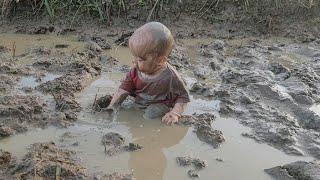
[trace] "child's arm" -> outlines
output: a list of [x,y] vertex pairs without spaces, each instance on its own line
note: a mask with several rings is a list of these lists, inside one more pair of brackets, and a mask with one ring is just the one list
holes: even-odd
[[119,88],[115,94],[114,95],[108,107],[108,109],[117,109],[129,94],[130,93],[126,91],[120,88]]
[[167,125],[171,125],[177,122],[178,122],[178,121],[181,116],[181,115],[185,110],[187,106],[187,103],[176,103],[172,110],[165,115],[162,119],[162,122],[166,123]]

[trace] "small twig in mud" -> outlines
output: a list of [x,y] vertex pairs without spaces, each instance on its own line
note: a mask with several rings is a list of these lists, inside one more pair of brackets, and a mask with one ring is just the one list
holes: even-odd
[[94,101],[92,107],[93,110],[96,104],[97,98],[97,96],[99,92],[100,88],[98,88],[98,90],[95,96]]
[[12,56],[14,59],[16,52],[16,42],[14,40],[12,47]]

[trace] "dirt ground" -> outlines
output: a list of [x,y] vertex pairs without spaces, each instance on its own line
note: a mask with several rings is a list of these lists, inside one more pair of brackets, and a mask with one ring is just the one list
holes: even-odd
[[[207,24],[205,20],[197,21],[181,15],[179,22],[165,22],[175,35],[176,45],[170,57],[170,63],[176,67],[179,72],[196,80],[190,88],[190,94],[208,100],[219,100],[219,116],[232,118],[250,128],[251,132],[241,134],[258,142],[267,144],[288,154],[313,157],[315,162],[297,162],[265,170],[276,179],[319,179],[320,139],[320,25],[308,27],[301,23],[293,23],[291,27],[275,26],[277,33],[267,33],[252,29],[247,31],[244,27],[239,28],[214,24]],[[39,21],[30,23],[1,25],[1,33],[32,34],[37,37],[43,34],[55,34],[59,36],[77,35],[79,42],[84,44],[83,49],[66,52],[58,50],[69,46],[61,44],[52,49],[44,47],[34,47],[16,56],[14,48],[0,44],[0,138],[3,139],[38,127],[45,128],[52,125],[64,128],[72,125],[78,121],[78,114],[84,110],[74,96],[101,76],[101,72],[123,73],[128,71],[129,67],[121,64],[119,60],[107,53],[105,49],[111,49],[116,45],[126,46],[128,37],[141,22],[130,19],[131,25],[116,24],[108,28],[104,25],[85,23],[74,29],[67,28],[63,25],[53,25]],[[97,175],[87,171],[77,159],[77,153],[56,146],[52,141],[32,145],[23,159],[18,160],[9,152],[0,150],[0,179],[30,179],[34,178],[45,179],[134,179],[134,174],[122,174],[118,173]],[[210,145],[215,149],[228,142],[224,137],[222,132],[214,128],[215,115],[203,113],[183,117],[177,125],[192,127],[199,140]],[[112,155],[127,151],[138,151],[143,148],[138,144],[124,145],[124,136],[110,133],[102,137],[101,143],[107,154]],[[197,177],[198,166],[209,168],[203,161],[188,157],[178,157],[179,164],[183,166],[193,164],[196,168],[186,172],[192,177]],[[19,81],[33,76],[37,85],[19,87]],[[190,39],[202,39],[194,52],[188,50]],[[94,109],[100,111],[111,97],[106,96],[106,100],[100,99]],[[54,79],[46,80],[49,73],[59,74]]]

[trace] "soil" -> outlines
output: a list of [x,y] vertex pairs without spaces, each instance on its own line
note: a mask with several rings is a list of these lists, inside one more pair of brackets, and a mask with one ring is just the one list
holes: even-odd
[[98,175],[94,177],[94,180],[134,180],[134,178],[132,174],[121,174],[116,172],[114,173],[101,176]]
[[111,95],[106,95],[104,96],[99,98],[94,102],[93,107],[95,111],[101,111],[103,109],[107,108],[109,105],[111,101],[112,97]]
[[38,178],[45,179],[61,178],[62,179],[87,179],[86,174],[86,169],[78,163],[75,159],[75,153],[71,151],[57,148],[53,142],[34,144],[30,147],[30,151],[26,154],[22,160],[11,165],[6,171],[7,176],[11,176],[11,178],[26,179]]
[[135,151],[140,150],[143,148],[141,145],[134,143],[129,143],[128,145],[124,145],[126,140],[125,141],[125,137],[124,137],[118,133],[111,132],[106,134],[102,137],[101,143],[105,148],[105,153],[109,156],[114,156],[119,154],[123,152],[131,152]]
[[42,101],[39,97],[33,96],[11,96],[2,96],[0,100],[0,104],[1,110],[0,108],[1,120],[0,118],[1,125],[0,132],[1,138],[5,137],[10,136],[16,133],[20,133],[26,131],[28,125],[43,126],[47,125],[48,123],[52,122],[52,117],[50,117],[46,103]]
[[[169,62],[185,77],[192,78],[193,82],[189,88],[192,96],[210,101],[219,101],[219,111],[218,116],[231,118],[250,128],[251,131],[241,134],[260,143],[265,143],[288,154],[303,156],[309,155],[316,159],[320,159],[320,115],[309,108],[320,103],[320,32],[317,26],[311,28],[301,22],[289,23],[285,21],[270,25],[267,16],[258,16],[264,18],[256,28],[232,21],[208,24],[209,15],[200,20],[193,17],[181,16],[179,21],[174,22],[169,20],[166,24],[172,29],[176,40],[176,45],[169,58]],[[103,74],[110,73],[123,73],[128,71],[129,67],[120,63],[120,59],[111,56],[107,50],[128,46],[128,40],[134,29],[144,22],[130,18],[133,14],[129,14],[130,26],[120,20],[108,29],[101,25],[97,25],[87,28],[93,24],[85,21],[76,28],[67,28],[62,25],[54,25],[41,22],[23,22],[18,26],[19,21],[3,27],[2,32],[13,32],[21,34],[32,34],[40,38],[42,34],[69,35],[77,35],[77,41],[84,44],[82,48],[70,49],[71,45],[64,43],[55,44],[53,48],[35,46],[17,55],[14,49],[0,44],[0,139],[6,138],[39,127],[44,128],[50,125],[57,125],[66,127],[78,122],[79,115],[86,110],[77,100],[76,96]],[[8,152],[0,151],[1,177],[15,177],[28,179],[36,177],[47,179],[60,177],[64,179],[87,179],[89,173],[85,169],[74,157],[74,152],[68,149],[61,149],[53,143],[33,144],[22,160],[18,161]],[[207,113],[198,113],[191,115],[184,115],[177,125],[191,126],[199,140],[217,148],[228,142],[222,131],[215,129],[215,115]],[[319,179],[319,162],[296,162],[266,170],[269,174],[281,179]],[[112,156],[125,152],[141,150],[142,146],[135,143],[126,143],[126,138],[118,133],[108,133],[103,136],[101,141],[107,155]],[[189,157],[180,157],[176,160],[183,166],[194,165],[196,170],[187,171],[190,177],[199,177],[198,170],[207,166],[206,162]],[[107,91],[103,96],[93,102],[95,111],[108,107],[111,97]],[[108,175],[95,176],[96,179],[134,179],[132,174],[113,173]],[[232,6],[223,10],[219,16],[229,19],[232,14],[239,20],[242,16],[238,13],[230,13],[237,7]],[[200,38],[202,43],[195,45],[195,52],[189,50],[188,38]],[[18,87],[19,81],[29,77],[35,78],[36,82],[23,87]],[[45,80],[47,73],[58,75],[53,79]],[[190,5],[186,10],[192,9]]]
[[176,159],[179,166],[181,166],[185,167],[193,165],[194,167],[195,168],[190,170],[186,173],[192,178],[196,178],[201,176],[199,174],[199,170],[200,170],[208,166],[206,161],[202,160],[198,158],[193,158],[189,156],[185,156],[183,157],[177,157]]
[[290,180],[303,179],[316,180],[320,179],[320,166],[319,162],[315,161],[316,162],[308,162],[299,161],[281,166],[273,167],[275,168],[266,169],[265,171],[273,177],[275,178],[273,179]]

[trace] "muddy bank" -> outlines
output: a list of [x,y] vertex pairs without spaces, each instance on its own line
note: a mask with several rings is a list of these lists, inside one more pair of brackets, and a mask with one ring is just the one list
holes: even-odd
[[[190,89],[195,103],[191,104],[196,114],[184,117],[179,123],[180,127],[191,127],[188,133],[184,132],[176,136],[174,127],[163,127],[160,123],[151,125],[141,119],[136,112],[132,113],[113,122],[101,113],[91,113],[95,95],[99,97],[106,97],[99,100],[97,110],[106,107],[111,97],[104,96],[113,92],[121,78],[111,81],[108,78],[117,73],[117,76],[123,76],[129,67],[121,64],[120,59],[112,56],[101,47],[105,43],[114,41],[106,37],[106,41],[98,38],[94,35],[90,35],[81,43],[85,44],[81,50],[67,51],[72,45],[66,48],[33,48],[12,59],[10,51],[4,51],[4,55],[7,59],[1,70],[1,76],[4,80],[1,86],[5,95],[2,105],[3,113],[0,119],[2,123],[2,131],[5,136],[12,136],[20,132],[25,132],[31,125],[37,127],[44,127],[50,124],[58,124],[66,127],[74,123],[87,122],[94,125],[93,130],[82,131],[83,135],[99,132],[104,128],[123,127],[118,131],[120,136],[118,143],[101,142],[101,137],[110,131],[103,132],[95,138],[99,141],[92,146],[100,151],[85,151],[99,154],[93,164],[104,164],[100,161],[105,155],[105,145],[107,145],[106,151],[113,156],[106,159],[117,163],[123,157],[130,156],[133,160],[124,159],[121,168],[126,169],[128,161],[135,161],[132,166],[137,169],[141,167],[139,163],[150,154],[149,162],[155,162],[152,158],[158,158],[159,165],[149,171],[155,175],[159,171],[162,176],[168,161],[174,161],[177,156],[182,156],[185,148],[192,152],[198,152],[198,147],[206,158],[200,158],[211,162],[210,166],[199,173],[208,179],[212,174],[220,172],[208,172],[213,167],[224,167],[216,164],[210,159],[227,159],[225,164],[229,165],[235,163],[228,156],[212,157],[230,143],[229,139],[225,136],[225,132],[216,128],[216,119],[222,116],[233,120],[237,120],[251,129],[242,133],[243,137],[248,137],[260,143],[266,143],[289,154],[305,156],[309,154],[319,159],[319,116],[309,108],[319,102],[319,41],[304,42],[291,39],[272,39],[240,38],[232,40],[222,39],[208,39],[192,46],[193,40],[181,39],[177,40],[177,45],[169,60],[189,82],[190,78],[194,84],[190,83]],[[82,135],[77,136],[68,144],[63,144],[66,150],[92,145],[93,138],[86,141],[77,141]],[[185,136],[187,136],[186,145],[177,152],[181,153],[173,156],[163,153],[163,148],[167,152]],[[36,79],[29,84],[31,89],[20,91],[27,83],[20,83],[27,78]],[[116,173],[106,176],[102,175],[96,178],[125,177]],[[141,149],[139,141],[149,135],[146,130],[152,131]],[[121,139],[130,137],[132,133],[133,137],[125,144]],[[189,175],[196,176],[197,170],[191,169]],[[48,72],[54,74],[53,78],[47,78]],[[187,177],[187,169],[180,173],[186,175],[183,179]],[[87,98],[84,102],[78,99],[80,93],[81,98]],[[213,109],[210,105],[216,103],[218,107]],[[94,87],[90,83],[98,79]],[[103,92],[99,91],[99,87],[104,87]],[[109,172],[115,172],[109,166]],[[154,167],[149,163],[147,167]],[[131,58],[128,54],[128,63]],[[120,34],[116,39],[122,38]],[[189,145],[196,143],[195,147]],[[233,126],[236,131],[238,126]],[[140,172],[140,177],[145,174]],[[99,81],[104,78],[108,80]],[[172,137],[181,137],[176,139]]]
[[273,167],[275,168],[266,169],[265,171],[269,174],[275,179],[284,180],[307,179],[312,180],[316,180],[320,179],[320,166],[319,162],[316,161],[312,162],[308,162],[299,161],[281,166]]
[[[308,108],[312,105],[319,102],[320,74],[320,66],[318,58],[320,50],[317,42],[312,42],[308,44],[295,43],[290,41],[283,43],[270,43],[257,40],[250,40],[245,42],[239,47],[235,44],[216,41],[200,46],[198,52],[201,56],[200,61],[202,62],[194,66],[195,76],[201,83],[197,83],[192,86],[191,92],[208,98],[211,93],[213,98],[221,101],[220,108],[220,113],[224,116],[233,117],[239,120],[243,124],[252,128],[252,132],[243,134],[244,136],[252,138],[259,142],[264,142],[269,144],[288,153],[297,155],[312,154],[314,157],[319,158],[319,130],[320,116]],[[208,68],[206,74],[198,75],[202,68],[201,63],[212,63],[220,68]],[[217,82],[213,86],[208,84],[213,79],[207,80],[202,77],[214,77]]]
[[1,108],[0,112],[1,116],[1,134],[0,132],[1,137],[6,137],[18,133],[26,131],[28,126],[33,125],[42,127],[48,123],[52,122],[52,118],[50,114],[46,104],[38,97],[34,96],[2,96],[0,100]]
[[3,173],[6,177],[22,179],[42,178],[47,179],[55,178],[68,179],[86,179],[86,169],[79,164],[75,159],[75,153],[71,151],[67,150],[63,150],[56,147],[54,143],[50,142],[51,143],[43,143],[35,144],[31,145],[28,153],[24,157],[21,161],[11,161],[11,159],[8,160],[10,164],[6,170]]

